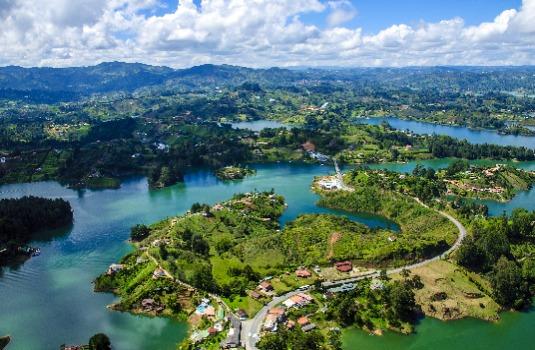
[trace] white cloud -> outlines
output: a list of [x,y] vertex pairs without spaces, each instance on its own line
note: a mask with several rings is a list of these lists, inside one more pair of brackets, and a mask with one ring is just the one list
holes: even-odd
[[329,27],[334,27],[339,26],[345,23],[350,21],[357,15],[357,11],[350,1],[346,0],[338,0],[334,1],[329,1],[328,4],[331,9],[331,11],[327,17],[327,23]]
[[[103,61],[116,60],[182,67],[205,63],[225,63],[250,66],[323,65],[367,66],[380,65],[394,66],[405,65],[476,64],[535,64],[535,0],[524,0],[520,8],[503,11],[493,21],[467,26],[462,18],[445,19],[434,23],[422,22],[416,25],[396,24],[370,35],[363,35],[362,28],[350,28],[343,25],[356,16],[356,9],[346,0],[203,0],[199,7],[191,0],[181,0],[177,7],[162,15],[154,15],[162,6],[161,0],[50,0],[36,4],[35,0],[0,0],[0,65],[14,64],[27,66],[44,65],[60,66],[87,65]],[[319,13],[326,18],[327,28],[305,23],[301,18],[305,13]]]

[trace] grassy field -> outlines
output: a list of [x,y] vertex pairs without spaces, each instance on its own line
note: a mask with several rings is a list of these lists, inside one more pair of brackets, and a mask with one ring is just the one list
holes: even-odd
[[[498,313],[500,309],[499,305],[489,296],[490,290],[490,286],[488,281],[479,275],[468,271],[449,261],[437,261],[412,270],[412,275],[419,275],[425,287],[415,291],[417,303],[421,306],[423,312],[428,316],[434,317],[443,320],[452,320],[467,317],[472,317],[492,321],[499,319]],[[402,278],[398,275],[393,278]]]
[[[338,252],[341,257],[347,256],[348,252],[358,250],[359,254],[358,258],[366,262],[370,262],[377,266],[394,265],[400,265],[409,261],[414,261],[436,255],[451,246],[457,237],[457,230],[451,222],[433,210],[424,207],[410,197],[376,187],[370,186],[368,187],[357,187],[354,192],[339,191],[335,192],[319,192],[322,196],[318,204],[330,208],[343,210],[354,213],[370,213],[383,216],[397,223],[401,229],[399,233],[383,230],[375,230],[372,234],[357,238],[353,235],[347,233],[341,235],[339,248],[335,246],[334,253]],[[358,225],[351,230],[359,230]]]

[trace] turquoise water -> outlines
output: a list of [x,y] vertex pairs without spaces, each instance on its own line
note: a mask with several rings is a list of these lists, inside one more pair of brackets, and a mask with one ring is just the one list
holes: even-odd
[[[324,166],[288,164],[258,165],[256,175],[239,182],[222,182],[206,171],[199,171],[188,174],[185,179],[185,184],[155,191],[148,190],[145,178],[135,178],[125,181],[119,190],[77,191],[66,189],[54,182],[46,182],[0,186],[0,198],[33,195],[48,197],[61,197],[69,201],[74,209],[74,225],[66,231],[43,234],[42,240],[34,244],[41,248],[42,254],[19,267],[4,271],[0,281],[0,334],[10,334],[13,338],[9,350],[57,349],[61,343],[85,343],[93,333],[104,332],[109,335],[116,349],[174,349],[176,343],[183,339],[187,330],[186,324],[165,319],[151,318],[110,311],[104,307],[114,301],[114,295],[92,292],[91,281],[112,263],[117,261],[131,249],[126,242],[129,235],[129,228],[136,223],[151,223],[167,217],[183,213],[195,202],[213,203],[224,200],[239,192],[274,189],[286,197],[289,206],[281,219],[282,223],[292,220],[301,213],[333,212],[315,206],[316,196],[309,189],[313,177],[331,172],[331,168]],[[392,222],[370,215],[350,215],[351,219],[362,222],[372,227],[397,227]]]
[[[119,190],[79,191],[66,189],[54,182],[9,185],[0,187],[0,198],[21,196],[30,194],[48,197],[61,197],[70,201],[75,213],[73,226],[67,230],[45,233],[36,244],[41,248],[42,254],[15,268],[5,270],[0,278],[0,334],[10,334],[13,338],[9,350],[57,349],[61,343],[85,343],[93,333],[106,332],[112,340],[115,349],[174,349],[176,343],[183,339],[187,331],[187,324],[166,319],[137,316],[107,310],[105,306],[116,299],[111,294],[93,293],[91,281],[112,263],[118,260],[132,248],[126,243],[130,227],[137,223],[151,223],[164,218],[183,213],[195,202],[213,203],[227,199],[237,192],[274,189],[285,197],[289,205],[281,220],[283,224],[303,213],[333,212],[316,206],[317,196],[310,191],[310,184],[314,176],[332,173],[332,168],[325,166],[282,163],[256,166],[257,174],[237,182],[220,182],[208,171],[196,171],[186,175],[184,184],[156,191],[148,190],[145,178],[127,179]],[[417,328],[417,335],[405,336],[389,333],[382,337],[372,337],[361,331],[355,330],[344,332],[345,349],[428,349],[432,347],[439,349],[526,349],[532,347],[535,313],[506,313],[500,323],[492,324],[474,320],[465,320],[447,323],[425,318]],[[491,203],[491,212],[496,213],[519,206],[535,209],[535,190],[520,194],[510,203]],[[373,227],[389,227],[392,223],[379,217],[367,215],[351,215],[350,218]],[[402,172],[411,171],[416,166],[416,162],[402,164],[396,163],[373,166]],[[424,165],[439,168],[447,166],[451,159],[419,162]],[[515,164],[527,169],[535,169],[535,162]]]
[[535,328],[535,312],[510,312],[501,314],[501,320],[495,324],[473,319],[467,319],[445,322],[430,318],[426,318],[416,327],[416,334],[406,336],[391,332],[386,332],[382,337],[372,336],[360,330],[351,330],[344,332],[343,337],[344,349],[351,350],[363,349],[368,350],[458,350],[525,350],[535,348],[535,336],[533,332]]
[[459,139],[466,139],[471,143],[480,144],[487,143],[508,146],[524,146],[530,148],[535,149],[535,137],[508,135],[501,135],[494,131],[488,130],[480,130],[470,129],[465,127],[441,125],[432,123],[409,120],[405,120],[394,117],[375,117],[367,119],[362,118],[357,120],[358,123],[362,123],[374,125],[379,125],[383,122],[388,122],[394,128],[401,130],[409,130],[417,134],[430,134],[447,135]]
[[288,127],[287,125],[280,122],[268,120],[256,120],[258,121],[241,122],[231,123],[232,127],[236,129],[248,129],[254,131],[259,131],[263,129],[269,128],[273,128]]

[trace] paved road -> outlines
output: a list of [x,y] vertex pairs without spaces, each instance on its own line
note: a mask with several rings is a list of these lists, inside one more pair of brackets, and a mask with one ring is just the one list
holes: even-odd
[[241,337],[243,344],[247,350],[253,349],[255,350],[257,349],[255,345],[258,340],[258,336],[261,330],[262,324],[269,310],[274,307],[281,303],[287,299],[297,294],[303,292],[300,290],[295,290],[280,296],[275,297],[274,299],[267,304],[256,314],[254,318],[244,322],[242,322],[242,330]]
[[[258,340],[259,333],[260,335],[262,323],[266,316],[269,309],[281,303],[290,297],[301,292],[296,290],[275,298],[258,312],[253,319],[243,322],[242,335],[243,344],[247,350],[259,350],[255,345]],[[404,269],[408,270],[423,266],[432,262],[445,258],[457,249],[458,249],[462,241],[466,236],[467,232],[465,227],[456,219],[447,213],[433,209],[448,219],[458,228],[459,234],[454,244],[446,251],[441,254],[426,260],[416,263],[392,269],[386,271],[387,274],[394,274],[399,273]],[[346,283],[351,282],[355,282],[367,278],[378,277],[380,273],[378,270],[377,272],[345,280]],[[427,208],[430,208],[418,199],[414,198],[418,203]],[[338,174],[339,170],[337,164],[335,164]]]
[[334,165],[337,179],[342,190],[349,191],[353,191],[353,188],[349,186],[346,185],[343,178],[343,175],[339,167],[337,160],[333,158]]

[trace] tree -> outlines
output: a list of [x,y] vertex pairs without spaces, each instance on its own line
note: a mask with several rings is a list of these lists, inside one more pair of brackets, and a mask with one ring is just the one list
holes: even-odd
[[399,320],[407,322],[412,321],[415,319],[417,309],[414,292],[409,284],[404,282],[396,281],[392,284],[390,292],[390,305],[393,313]]
[[196,287],[203,290],[210,291],[215,291],[217,286],[214,280],[212,273],[211,266],[207,265],[199,265],[195,270],[192,277],[192,284]]
[[102,333],[97,333],[90,338],[89,342],[89,346],[90,350],[111,350],[111,343],[107,335],[106,335]]
[[143,224],[139,224],[134,226],[131,228],[131,237],[132,241],[140,241],[144,239],[149,236],[150,232],[150,228]]
[[501,305],[507,307],[511,307],[516,309],[520,309],[527,305],[530,301],[530,297],[527,283],[522,276],[522,271],[514,261],[511,261],[502,256],[497,262],[493,269],[493,273],[490,279],[496,301]]
[[192,251],[198,254],[203,255],[205,256],[209,254],[210,247],[207,241],[203,239],[200,235],[195,234],[192,238],[191,243]]

